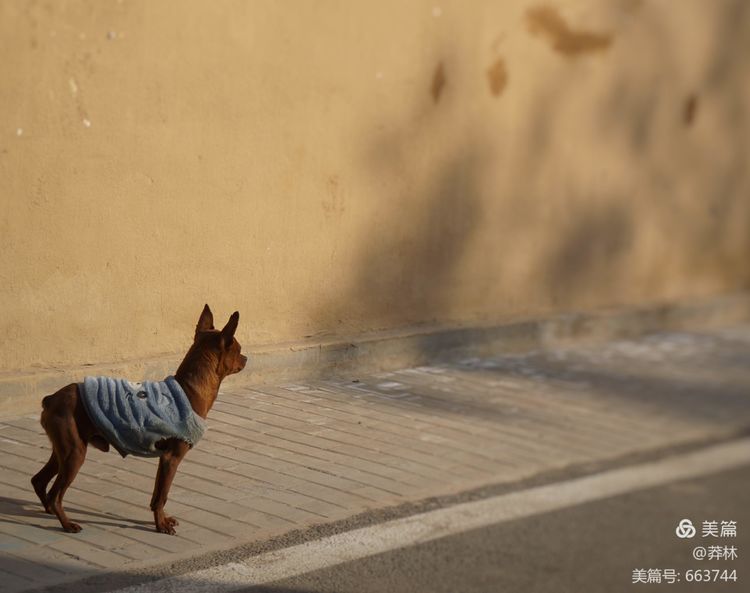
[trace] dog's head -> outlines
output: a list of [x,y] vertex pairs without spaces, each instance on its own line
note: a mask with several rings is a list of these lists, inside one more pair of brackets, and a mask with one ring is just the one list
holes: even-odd
[[241,354],[241,346],[234,336],[239,323],[239,312],[235,311],[230,317],[223,329],[215,330],[213,323],[213,315],[207,303],[201,314],[196,327],[193,349],[198,349],[217,359],[217,373],[222,377],[242,371],[247,363],[247,357]]

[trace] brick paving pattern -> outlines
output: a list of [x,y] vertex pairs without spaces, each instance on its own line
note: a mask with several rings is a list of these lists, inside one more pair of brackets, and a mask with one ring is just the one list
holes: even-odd
[[355,377],[223,390],[210,416],[207,435],[180,466],[166,509],[180,520],[177,537],[155,533],[148,505],[153,487],[156,461],[101,453],[91,447],[82,470],[65,498],[68,515],[83,526],[81,534],[64,534],[55,518],[42,512],[28,481],[49,456],[50,447],[35,415],[0,419],[0,581],[4,592],[12,593],[104,572],[151,565],[269,537],[295,529],[350,516],[365,510],[452,493],[490,483],[508,482],[579,462],[599,461],[725,433],[750,425],[750,326],[705,332],[657,334],[639,339],[567,347],[518,355],[469,360]]

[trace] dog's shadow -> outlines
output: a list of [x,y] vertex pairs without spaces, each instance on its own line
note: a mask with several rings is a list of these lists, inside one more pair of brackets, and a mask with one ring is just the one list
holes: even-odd
[[[46,530],[60,531],[61,528],[55,516],[46,513],[38,501],[23,500],[4,496],[0,496],[0,523],[7,523],[35,527]],[[66,512],[72,515],[86,515],[86,523],[94,525],[135,529],[151,532],[153,528],[152,522],[123,518],[113,514],[101,513],[94,511],[72,507],[66,505]],[[47,525],[41,524],[39,520],[51,519],[53,524]],[[33,522],[29,522],[29,518],[38,520]]]

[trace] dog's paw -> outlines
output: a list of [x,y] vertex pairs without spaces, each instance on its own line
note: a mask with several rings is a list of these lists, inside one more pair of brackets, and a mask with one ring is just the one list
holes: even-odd
[[176,535],[176,533],[175,529],[169,526],[165,525],[163,526],[158,526],[156,530],[160,533],[171,535]]
[[176,532],[173,526],[168,524],[169,523],[164,522],[163,524],[159,525],[156,526],[156,532],[172,535],[176,535]]
[[76,523],[72,522],[68,522],[68,523],[63,525],[63,528],[66,532],[71,533],[77,533],[81,531],[82,529],[80,525]]
[[178,520],[176,518],[168,516],[165,516],[165,521],[169,526],[174,527],[178,526],[179,524]]

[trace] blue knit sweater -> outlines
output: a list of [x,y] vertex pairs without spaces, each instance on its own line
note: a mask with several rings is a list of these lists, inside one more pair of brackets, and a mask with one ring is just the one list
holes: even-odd
[[156,448],[155,444],[162,439],[175,438],[182,440],[193,446],[200,440],[206,428],[206,422],[193,411],[189,400],[179,384],[172,375],[160,382],[148,381],[133,383],[126,380],[106,377],[86,377],[80,385],[80,392],[88,415],[102,436],[124,457],[129,454],[145,457],[159,457],[163,451]]

